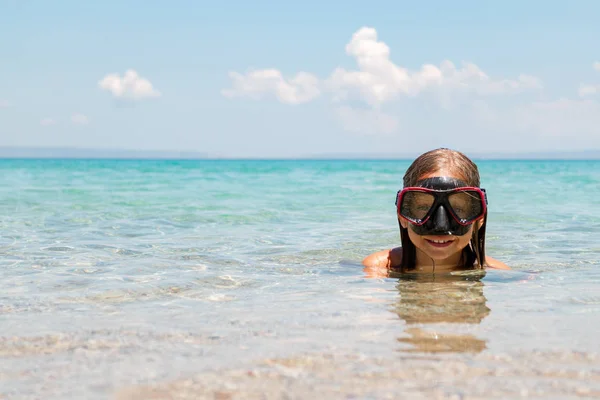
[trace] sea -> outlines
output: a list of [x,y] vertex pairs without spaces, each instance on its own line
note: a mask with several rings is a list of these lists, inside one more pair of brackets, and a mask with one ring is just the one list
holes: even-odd
[[600,398],[600,160],[476,160],[488,198],[487,254],[508,264],[513,270],[471,271],[432,275],[371,276],[360,263],[367,254],[401,245],[394,201],[411,160],[161,160],[1,159],[0,164],[0,399],[507,399],[522,398],[567,399]]

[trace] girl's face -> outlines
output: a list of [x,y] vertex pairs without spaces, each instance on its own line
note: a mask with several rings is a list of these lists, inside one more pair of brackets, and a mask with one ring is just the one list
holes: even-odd
[[[414,232],[409,221],[399,216],[399,221],[403,228],[407,228],[409,237],[416,248],[416,262],[418,266],[431,265],[433,259],[436,265],[448,265],[454,267],[460,262],[462,251],[469,244],[475,224],[472,224],[464,235],[457,236],[455,235],[420,235]],[[430,174],[419,177],[419,181],[432,177],[441,176],[463,179],[462,177],[458,176],[447,170],[443,170]]]

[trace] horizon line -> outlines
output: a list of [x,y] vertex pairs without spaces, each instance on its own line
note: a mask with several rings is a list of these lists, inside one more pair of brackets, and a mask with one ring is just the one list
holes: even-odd
[[[87,160],[170,160],[174,161],[191,160],[274,160],[325,160],[329,161],[336,160],[386,160],[395,161],[413,160],[421,154],[421,152],[406,152],[394,155],[387,153],[331,153],[309,154],[289,156],[239,156],[196,151],[170,150],[144,150],[66,147],[0,146],[0,159],[9,160],[25,159],[48,160],[68,160],[72,159]],[[463,152],[473,159],[490,160],[600,160],[600,149],[584,150],[551,151],[547,150],[514,152],[489,152],[483,151]]]

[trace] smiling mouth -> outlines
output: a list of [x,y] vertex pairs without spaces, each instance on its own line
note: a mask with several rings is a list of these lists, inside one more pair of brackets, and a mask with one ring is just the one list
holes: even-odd
[[435,247],[445,247],[450,245],[453,241],[454,240],[448,239],[442,240],[430,239],[426,239],[427,242]]

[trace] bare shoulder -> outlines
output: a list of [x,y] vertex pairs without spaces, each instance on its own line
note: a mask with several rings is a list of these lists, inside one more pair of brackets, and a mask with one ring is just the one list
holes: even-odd
[[399,246],[398,248],[389,249],[373,253],[363,259],[362,263],[365,266],[364,271],[368,277],[375,278],[384,278],[389,276],[390,268],[401,265],[402,250]]
[[369,267],[380,268],[384,267],[388,268],[398,266],[400,265],[402,256],[402,247],[396,247],[398,248],[389,249],[373,253],[368,256],[364,258],[362,262],[365,267]]
[[488,268],[495,269],[511,270],[511,268],[507,265],[500,261],[488,256],[486,256],[486,263]]
[[365,267],[374,268],[387,267],[389,263],[389,256],[391,249],[376,252],[369,255],[363,259],[362,263]]

